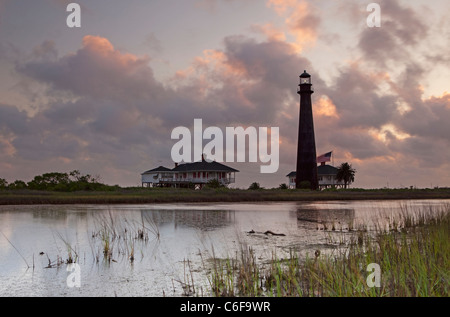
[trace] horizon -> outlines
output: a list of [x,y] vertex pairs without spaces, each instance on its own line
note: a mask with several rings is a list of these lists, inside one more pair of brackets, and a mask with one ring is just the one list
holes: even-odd
[[151,1],[74,1],[81,5],[81,27],[67,27],[67,5],[72,2],[63,0],[33,1],[0,0],[0,177],[12,182],[16,180],[31,181],[34,176],[50,172],[68,172],[74,170],[93,175],[100,175],[103,183],[125,187],[140,186],[140,173],[158,166],[172,167],[171,149],[177,142],[170,137],[174,128],[182,126],[192,130],[195,117],[201,119],[205,127],[270,127],[279,127],[279,166],[275,173],[260,173],[261,161],[250,162],[245,151],[246,162],[223,163],[240,171],[232,187],[246,188],[255,181],[267,189],[287,182],[287,174],[295,170],[299,111],[298,80],[304,69],[311,75],[315,91],[312,97],[317,156],[332,151],[334,166],[347,162],[356,170],[354,188],[423,188],[448,187],[450,178],[450,101],[449,85],[450,61],[447,53],[450,46],[450,22],[447,18],[450,8],[447,1],[376,1],[381,7],[381,26],[368,26],[370,0],[363,3],[356,0],[341,2],[294,0],[233,0]]
[[[416,190],[427,189],[445,189],[450,188],[449,186],[440,186],[431,184],[431,187],[417,187],[412,185],[408,186],[401,185],[396,187],[390,187],[388,182],[384,187],[357,187],[353,186],[353,182],[348,184],[348,188],[342,188],[336,187],[335,189],[347,190],[356,189],[368,190],[389,189],[412,189]],[[122,186],[118,184],[105,183],[102,179],[102,175],[89,175],[95,179],[95,182],[109,186],[118,186],[125,189],[130,188],[134,188],[138,187],[141,188],[152,189],[152,187],[146,187],[142,185],[142,183],[135,185]],[[16,179],[10,181],[5,179],[9,185],[15,181],[22,181],[27,184],[33,180],[35,176],[41,176],[48,173],[60,173],[69,175],[70,171],[48,171],[38,175],[34,175],[30,180]],[[252,182],[247,185],[239,187],[235,187],[233,183],[229,184],[226,188],[233,189],[246,190],[254,183],[260,183],[256,182]],[[261,186],[260,189],[280,189],[279,186],[284,184],[285,185],[289,185],[289,181],[272,186],[268,187]],[[329,165],[337,168],[339,167],[331,164],[324,164]],[[161,165],[157,167],[172,168],[165,166]],[[179,165],[188,164],[192,163],[184,163],[184,162]],[[295,188],[285,188],[290,189],[296,190]],[[140,174],[141,175],[147,171],[145,171]],[[290,172],[295,172],[295,169]],[[78,171],[82,174],[83,175],[82,171]]]

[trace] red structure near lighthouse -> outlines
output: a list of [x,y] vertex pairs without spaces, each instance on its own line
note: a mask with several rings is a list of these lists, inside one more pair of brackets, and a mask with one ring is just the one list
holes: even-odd
[[303,188],[307,185],[312,190],[318,190],[317,162],[315,140],[312,106],[311,96],[314,92],[312,86],[311,75],[305,71],[300,76],[300,82],[298,90],[298,94],[300,95],[300,112],[299,119],[298,142],[297,156],[296,177],[296,188]]

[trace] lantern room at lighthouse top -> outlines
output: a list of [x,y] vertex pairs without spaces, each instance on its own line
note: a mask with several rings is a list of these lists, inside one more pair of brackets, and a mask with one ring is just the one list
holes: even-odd
[[306,72],[306,70],[299,76],[300,78],[300,83],[297,91],[299,95],[302,92],[312,93],[314,92],[311,79],[311,75]]
[[306,72],[306,69],[300,76],[300,84],[311,84],[311,75]]

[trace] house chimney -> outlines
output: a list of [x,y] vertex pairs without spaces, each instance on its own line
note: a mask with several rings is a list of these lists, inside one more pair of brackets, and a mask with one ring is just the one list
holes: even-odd
[[178,163],[175,163],[175,168],[179,167],[178,166]]
[[205,162],[204,154],[202,154],[202,162]]

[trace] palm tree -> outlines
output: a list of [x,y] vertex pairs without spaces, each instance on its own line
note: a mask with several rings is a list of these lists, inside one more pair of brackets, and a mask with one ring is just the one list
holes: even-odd
[[354,181],[356,170],[352,168],[351,164],[349,164],[346,162],[347,163],[343,163],[338,167],[338,171],[336,177],[338,181],[344,181],[344,187],[347,188],[347,184],[348,185]]

